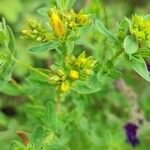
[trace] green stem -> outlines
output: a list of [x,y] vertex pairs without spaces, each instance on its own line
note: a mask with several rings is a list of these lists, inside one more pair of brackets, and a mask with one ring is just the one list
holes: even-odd
[[56,105],[56,112],[59,114],[61,110],[61,96],[59,91],[57,92]]

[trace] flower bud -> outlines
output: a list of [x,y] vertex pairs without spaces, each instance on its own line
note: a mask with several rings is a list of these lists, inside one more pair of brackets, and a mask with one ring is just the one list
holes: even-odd
[[80,24],[78,25],[83,25],[88,23],[89,19],[88,15],[86,14],[81,10],[77,15],[76,13],[76,22]]
[[34,19],[30,19],[28,22],[29,27],[33,29],[35,29],[40,25],[38,21]]
[[27,28],[22,30],[23,37],[31,39],[38,41],[42,41],[44,42],[48,41],[51,37],[50,35],[42,25],[42,24],[38,22],[38,21],[34,19],[31,19],[28,21]]
[[62,69],[58,69],[57,72],[58,75],[61,76],[65,76],[65,74],[63,70]]
[[69,77],[73,80],[77,80],[79,77],[79,72],[75,70],[71,70],[69,74]]
[[49,83],[52,84],[57,84],[60,79],[58,76],[54,75],[54,76],[49,77]]
[[132,23],[130,28],[130,32],[132,36],[133,36],[138,40],[144,41],[148,41],[149,40],[150,32],[150,20],[146,19],[145,18],[141,16],[136,15],[132,17]]
[[85,72],[86,75],[88,76],[92,74],[92,70],[90,69],[86,69]]
[[67,81],[63,82],[60,86],[60,92],[65,93],[67,93],[70,89],[70,83]]
[[31,35],[32,33],[33,32],[29,29],[24,29],[23,31],[22,29],[22,34],[27,35]]
[[53,9],[52,11],[48,13],[48,14],[50,18],[50,23],[53,29],[54,34],[56,37],[60,37],[65,35],[65,30],[64,25],[59,15],[58,14],[57,10],[55,10]]
[[42,41],[42,36],[41,38],[40,36],[35,39],[38,41]]

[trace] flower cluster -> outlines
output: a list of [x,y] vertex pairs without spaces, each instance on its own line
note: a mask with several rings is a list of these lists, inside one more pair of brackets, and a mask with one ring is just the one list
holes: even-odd
[[27,26],[26,28],[22,30],[23,37],[30,39],[32,39],[38,41],[44,42],[48,41],[51,37],[51,36],[44,27],[43,25],[36,20],[34,19],[30,19],[28,22]]
[[74,82],[78,80],[84,80],[90,76],[93,72],[94,66],[95,68],[96,60],[94,60],[92,56],[87,57],[85,56],[85,52],[83,52],[77,57],[73,56],[75,55],[67,56],[66,55],[65,61],[65,65],[64,69],[53,69],[52,72],[49,76],[49,83],[51,84],[55,84],[59,85],[59,89],[61,93],[67,93],[70,89]]
[[141,16],[135,15],[132,17],[132,24],[130,28],[131,35],[133,35],[137,40],[146,41],[150,40],[150,20],[147,19]]
[[[79,78],[82,80],[86,78],[92,74],[93,73],[93,69],[96,63],[96,59],[95,61],[92,56],[87,57],[85,56],[85,52],[83,52],[77,57],[73,56],[75,55],[67,56],[65,59],[65,63],[67,67],[71,70],[73,71],[70,74],[70,75],[72,79],[73,80],[78,77]],[[78,75],[77,73],[78,71]]]
[[73,9],[72,9],[69,11],[68,12],[64,11],[60,11],[55,7],[53,8],[48,12],[50,23],[51,27],[52,25],[54,35],[57,37],[61,37],[68,34],[71,30],[84,25],[88,23],[89,22],[89,18],[88,15],[83,12],[83,11],[82,9],[79,13],[75,13]]
[[82,9],[79,13],[75,13],[73,9],[72,9],[69,11],[68,12],[60,10],[55,7],[54,7],[49,11],[47,12],[49,17],[49,22],[52,28],[53,32],[53,33],[48,32],[41,23],[40,23],[36,20],[35,19],[31,19],[29,20],[26,28],[22,30],[23,37],[31,39],[38,41],[45,42],[55,38],[67,37],[67,36],[72,30],[78,28],[76,27],[81,27],[89,22],[89,16],[83,12],[83,10]]

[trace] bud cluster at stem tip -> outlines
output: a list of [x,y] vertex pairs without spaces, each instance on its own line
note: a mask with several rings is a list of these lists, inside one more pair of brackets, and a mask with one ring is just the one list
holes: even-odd
[[56,37],[62,37],[68,34],[71,30],[84,25],[88,23],[89,21],[89,16],[83,12],[83,11],[82,9],[79,13],[75,13],[73,9],[72,9],[69,11],[65,11],[59,10],[55,7],[51,9],[48,13],[50,25],[52,26],[53,32]]
[[76,57],[73,55],[69,55],[65,57],[65,62],[64,67],[58,69],[57,67],[54,69],[52,69],[50,74],[49,75],[49,83],[52,84],[58,85],[58,90],[59,88],[60,93],[68,93],[71,89],[74,84],[73,83],[78,80],[85,80],[91,75],[92,75],[95,65],[97,61],[91,56],[87,57],[85,56],[85,52],[83,52],[77,57]]
[[72,56],[74,55],[68,56],[65,58],[65,63],[68,68],[71,68],[72,71],[70,72],[70,76],[72,79],[76,79],[81,78],[79,79],[84,79],[91,75],[93,71],[95,65],[97,61],[93,59],[93,57],[92,56],[86,57],[85,56],[85,52],[82,52],[78,57]]
[[132,35],[138,40],[145,41],[149,41],[150,39],[150,20],[143,17],[142,16],[134,15],[132,18],[132,24],[130,28],[131,35]]
[[51,36],[43,26],[41,23],[34,19],[30,19],[28,22],[27,26],[26,28],[22,30],[23,37],[25,38],[32,39],[38,41],[46,42],[47,41],[51,38]]

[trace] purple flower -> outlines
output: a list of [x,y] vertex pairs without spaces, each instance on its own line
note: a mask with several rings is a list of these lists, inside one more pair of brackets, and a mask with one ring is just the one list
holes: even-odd
[[124,127],[127,139],[128,144],[129,143],[134,147],[139,144],[139,141],[137,137],[137,132],[138,126],[136,124],[132,123],[127,123]]
[[150,73],[150,64],[147,64],[147,68]]

